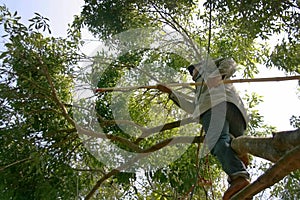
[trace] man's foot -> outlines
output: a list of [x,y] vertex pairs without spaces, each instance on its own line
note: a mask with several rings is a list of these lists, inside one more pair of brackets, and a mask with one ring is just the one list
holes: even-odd
[[223,196],[223,200],[228,200],[235,194],[244,188],[251,183],[245,178],[243,177],[237,177],[236,179],[232,180],[232,182],[230,186],[224,194]]

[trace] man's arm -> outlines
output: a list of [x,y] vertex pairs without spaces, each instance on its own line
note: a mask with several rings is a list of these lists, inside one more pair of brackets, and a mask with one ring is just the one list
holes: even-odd
[[167,93],[169,94],[169,98],[179,107],[188,113],[191,114],[194,112],[194,103],[188,100],[179,93],[181,92],[177,92],[173,91],[169,88],[163,85],[159,85],[158,84],[157,89],[165,93]]

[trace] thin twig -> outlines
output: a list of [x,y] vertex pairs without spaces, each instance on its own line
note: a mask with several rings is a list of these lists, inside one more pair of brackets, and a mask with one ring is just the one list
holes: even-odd
[[32,158],[28,157],[30,158],[24,158],[26,159],[19,160],[7,165],[0,168],[0,171],[2,171],[8,168],[13,166],[27,161],[32,160]]

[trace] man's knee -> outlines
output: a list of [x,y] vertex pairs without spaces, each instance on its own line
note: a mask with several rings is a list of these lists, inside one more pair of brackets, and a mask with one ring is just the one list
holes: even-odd
[[215,145],[212,149],[211,152],[212,155],[216,156],[222,154],[229,148],[230,148],[230,143],[227,138],[225,139],[220,139]]

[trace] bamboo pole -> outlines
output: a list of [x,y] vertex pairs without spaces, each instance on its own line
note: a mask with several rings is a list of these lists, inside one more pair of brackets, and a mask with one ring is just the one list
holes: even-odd
[[[153,85],[134,86],[120,87],[112,87],[102,88],[98,88],[94,91],[97,93],[106,92],[118,91],[123,92],[130,91],[138,89],[157,89],[158,85],[163,85],[167,87],[189,86],[197,86],[203,84],[200,82],[193,82],[191,83],[174,83],[162,84],[164,83]],[[260,82],[264,82],[279,81],[298,80],[300,81],[300,75],[296,76],[276,77],[261,78],[245,79],[238,79],[226,80],[222,81],[223,84],[236,83],[241,83]]]

